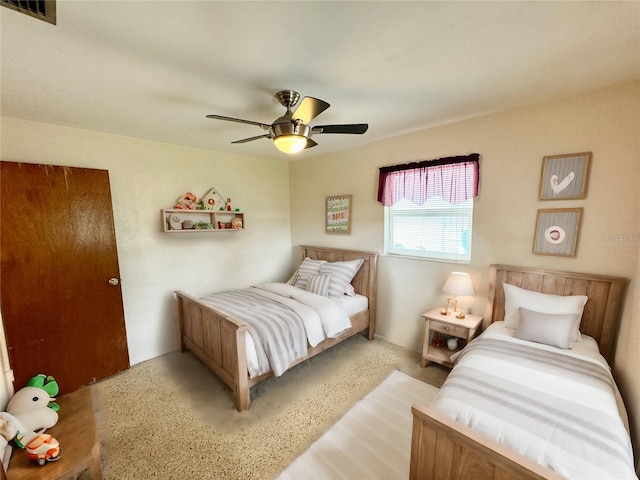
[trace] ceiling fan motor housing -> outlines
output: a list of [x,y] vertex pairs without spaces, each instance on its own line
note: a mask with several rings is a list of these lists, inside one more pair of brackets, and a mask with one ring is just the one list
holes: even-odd
[[285,135],[293,135],[302,136],[306,138],[309,138],[311,132],[311,128],[303,123],[295,122],[288,120],[287,122],[276,123],[272,124],[273,138]]

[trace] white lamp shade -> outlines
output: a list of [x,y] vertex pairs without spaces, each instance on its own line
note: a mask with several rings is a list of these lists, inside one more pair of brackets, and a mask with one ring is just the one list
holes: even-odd
[[457,296],[467,296],[474,295],[474,291],[470,276],[468,273],[462,272],[451,272],[444,285],[442,291],[447,294]]
[[275,138],[274,142],[277,148],[281,151],[285,153],[295,153],[299,152],[305,148],[307,144],[307,138],[303,136],[297,135],[282,135]]

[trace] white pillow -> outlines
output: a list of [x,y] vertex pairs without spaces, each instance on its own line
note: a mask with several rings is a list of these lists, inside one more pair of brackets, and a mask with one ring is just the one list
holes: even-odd
[[314,260],[308,257],[306,257],[300,265],[296,273],[294,273],[295,277],[293,285],[304,290],[306,289],[309,278],[313,275],[317,275],[322,264],[328,263],[324,260]]
[[354,278],[364,261],[363,259],[339,262],[323,263],[320,267],[320,274],[331,274],[331,280],[329,290],[329,297],[342,297],[345,293],[353,278]]
[[537,312],[521,307],[519,310],[519,325],[514,335],[516,338],[549,345],[564,349],[571,349],[571,337],[574,325],[578,317],[576,313],[568,314],[552,314]]
[[505,298],[505,315],[504,317],[505,327],[516,329],[518,328],[520,319],[519,310],[522,307],[536,312],[552,314],[576,314],[577,316],[572,329],[571,338],[573,342],[581,340],[579,328],[584,306],[589,297],[583,295],[567,296],[563,296],[540,293],[520,288],[510,284],[503,283]]
[[347,286],[345,293],[345,295],[350,296],[355,296],[356,294],[355,289],[351,283]]
[[307,285],[306,290],[313,293],[327,297],[328,295],[330,284],[331,275],[313,275],[309,277]]

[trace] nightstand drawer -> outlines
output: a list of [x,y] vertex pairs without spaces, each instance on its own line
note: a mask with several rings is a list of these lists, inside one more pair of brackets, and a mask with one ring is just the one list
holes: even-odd
[[468,334],[468,329],[462,326],[453,325],[441,322],[434,320],[429,320],[429,328],[430,330],[439,332],[444,334],[466,339]]

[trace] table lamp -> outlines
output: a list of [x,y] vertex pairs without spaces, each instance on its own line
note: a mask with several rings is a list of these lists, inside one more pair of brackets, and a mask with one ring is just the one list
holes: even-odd
[[[467,296],[474,295],[474,291],[470,276],[468,273],[462,272],[451,272],[446,281],[441,292],[455,296],[447,300],[447,305],[441,312],[442,314],[447,315],[451,305],[454,314],[457,310],[457,296]],[[465,318],[465,314],[461,311],[455,317],[461,319]]]

